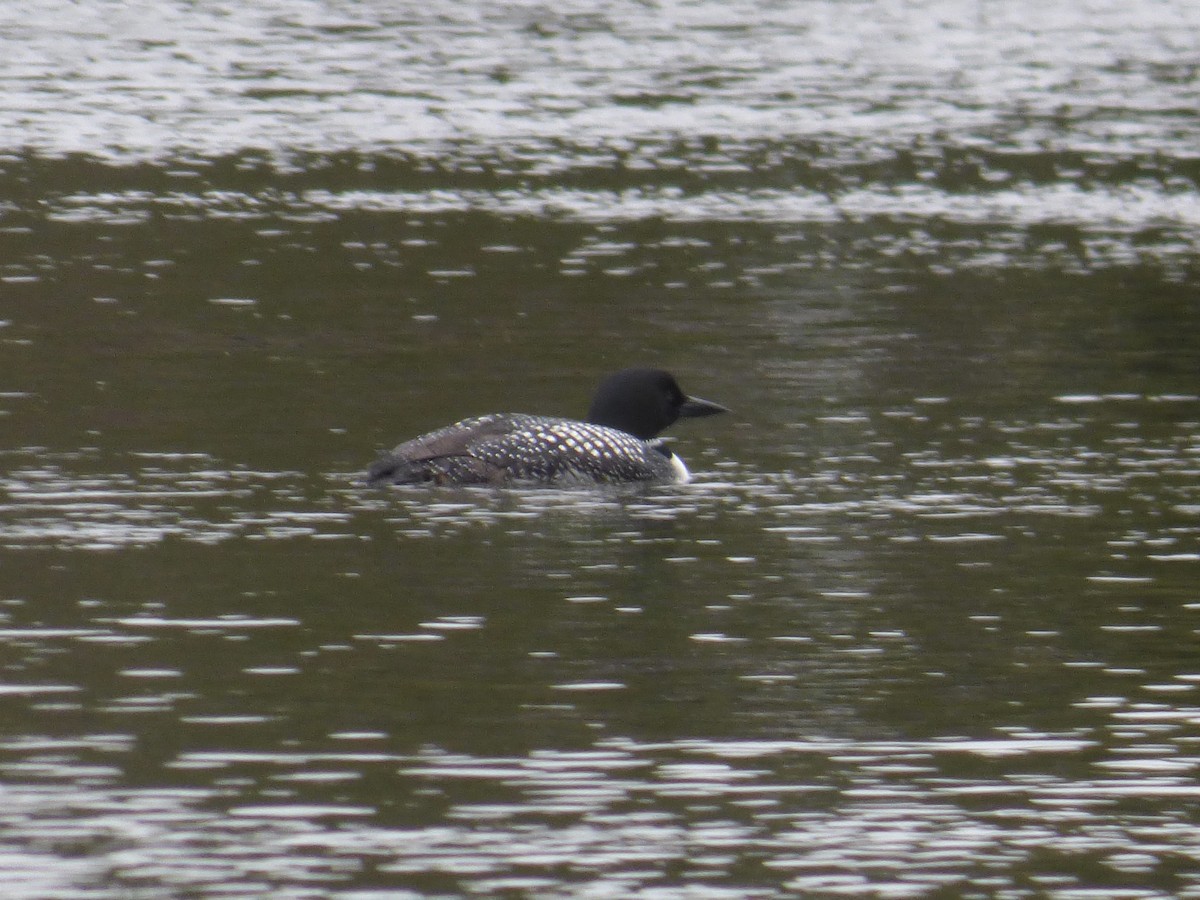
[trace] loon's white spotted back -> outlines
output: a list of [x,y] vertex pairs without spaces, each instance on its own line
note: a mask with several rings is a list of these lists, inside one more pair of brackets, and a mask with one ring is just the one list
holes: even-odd
[[586,421],[524,414],[500,413],[469,418],[402,443],[372,465],[367,475],[370,484],[495,484],[518,483],[549,484],[590,483],[686,482],[691,478],[686,465],[656,435],[679,418],[700,417],[727,411],[717,404],[684,395],[671,375],[656,369],[627,369],[609,376],[599,385]]

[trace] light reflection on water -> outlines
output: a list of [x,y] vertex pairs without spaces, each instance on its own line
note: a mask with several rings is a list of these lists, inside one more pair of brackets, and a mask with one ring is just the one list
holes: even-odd
[[[281,890],[289,897],[354,882],[366,866],[380,888],[406,886],[489,894],[509,888],[566,896],[667,889],[677,879],[711,881],[711,895],[775,896],[777,890],[868,896],[922,896],[936,888],[995,891],[1034,889],[1064,897],[1089,888],[1096,868],[1139,874],[1154,868],[1163,849],[1179,847],[1181,868],[1190,856],[1186,803],[1200,794],[1188,772],[1096,772],[1092,778],[1065,780],[1054,773],[1053,759],[1092,752],[1097,744],[1089,736],[1040,734],[1014,729],[990,739],[949,738],[932,741],[681,741],[653,745],[624,739],[603,741],[587,751],[539,750],[521,757],[480,757],[432,750],[402,757],[376,750],[378,735],[349,736],[327,751],[296,753],[195,752],[182,755],[176,767],[210,779],[209,788],[121,791],[115,767],[83,764],[79,756],[119,755],[128,749],[120,736],[15,741],[0,748],[5,757],[33,759],[3,766],[31,784],[15,792],[7,804],[6,832],[23,854],[41,847],[108,847],[102,862],[56,868],[52,888],[69,893],[72,882],[104,882],[116,890],[203,890],[235,885],[244,896]],[[1119,828],[1104,816],[1107,810],[1140,802],[1155,808]],[[444,807],[438,825],[406,824],[408,805]],[[388,802],[364,801],[363,779],[388,788]],[[1017,876],[1029,858],[1041,859],[1043,875]],[[1195,875],[1178,876],[1183,897],[1197,889]],[[258,802],[240,799],[247,783],[263,792]]]
[[[635,222],[653,220],[690,224],[716,221],[805,226],[884,221],[897,223],[895,229],[870,236],[857,252],[879,257],[875,268],[922,259],[930,264],[989,269],[1022,266],[1036,269],[1051,266],[1077,272],[1140,264],[1161,265],[1176,279],[1197,253],[1196,234],[1200,221],[1192,189],[1167,193],[1155,184],[1028,183],[1019,169],[1005,175],[1014,185],[1001,189],[947,191],[932,170],[923,185],[883,178],[863,185],[861,173],[830,168],[827,188],[813,191],[794,184],[784,189],[764,189],[753,184],[699,185],[695,191],[660,183],[672,174],[658,171],[654,180],[623,189],[570,190],[553,183],[534,188],[520,175],[486,190],[443,186],[421,191],[302,189],[298,195],[280,198],[268,181],[260,194],[226,190],[156,196],[141,192],[72,195],[56,199],[47,216],[58,223],[105,226],[148,224],[157,218],[254,221],[335,222],[341,214],[432,216],[468,212],[508,219],[533,217],[580,223]],[[598,263],[609,273],[619,273],[623,257],[631,257],[633,274],[641,263],[637,245],[584,247],[562,260],[564,274],[577,274]],[[394,250],[387,245],[364,247],[365,265],[397,265]],[[980,233],[949,243],[920,223],[938,222],[938,228],[975,229]],[[437,278],[472,278],[476,270],[469,268],[430,271]],[[31,268],[10,262],[8,278],[38,278]]]
[[[849,6],[828,2],[764,9],[759,2],[652,6],[621,2],[598,11],[591,3],[558,8],[374,4],[338,8],[272,3],[218,10],[168,3],[78,13],[67,30],[55,5],[15,4],[0,23],[10,53],[6,133],[23,134],[25,145],[51,153],[81,151],[152,159],[179,148],[208,158],[251,147],[284,153],[289,149],[513,144],[581,138],[592,146],[635,144],[642,135],[710,133],[853,137],[849,153],[946,130],[1020,149],[1068,141],[1082,150],[1191,148],[1186,112],[1195,113],[1191,57],[1198,22],[1192,4],[1169,1],[1146,10],[1106,0],[1048,9],[1037,3],[878,2]],[[536,156],[552,166],[555,155],[537,149]]]

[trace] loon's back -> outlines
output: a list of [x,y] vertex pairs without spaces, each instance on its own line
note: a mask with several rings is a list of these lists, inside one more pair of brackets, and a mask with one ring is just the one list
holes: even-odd
[[647,442],[614,428],[562,418],[522,414],[493,414],[464,420],[402,443],[375,463],[368,472],[369,484],[405,484],[429,482],[440,484],[497,484],[513,482],[553,483],[671,481],[686,475],[686,470],[660,441]]

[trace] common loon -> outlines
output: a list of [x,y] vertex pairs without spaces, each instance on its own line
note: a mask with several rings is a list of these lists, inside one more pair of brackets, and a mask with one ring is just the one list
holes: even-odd
[[685,482],[690,478],[685,464],[656,436],[678,419],[708,416],[727,411],[722,405],[684,395],[673,376],[659,369],[631,368],[610,375],[599,384],[585,421],[537,415],[499,413],[469,418],[402,443],[371,465],[366,478],[370,485],[423,483],[448,484],[562,483]]

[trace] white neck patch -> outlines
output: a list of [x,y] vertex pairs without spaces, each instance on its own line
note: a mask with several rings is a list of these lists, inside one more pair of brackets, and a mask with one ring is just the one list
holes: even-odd
[[685,484],[690,481],[690,473],[685,463],[677,454],[671,453],[670,457],[670,461],[674,475],[674,480],[676,483]]

